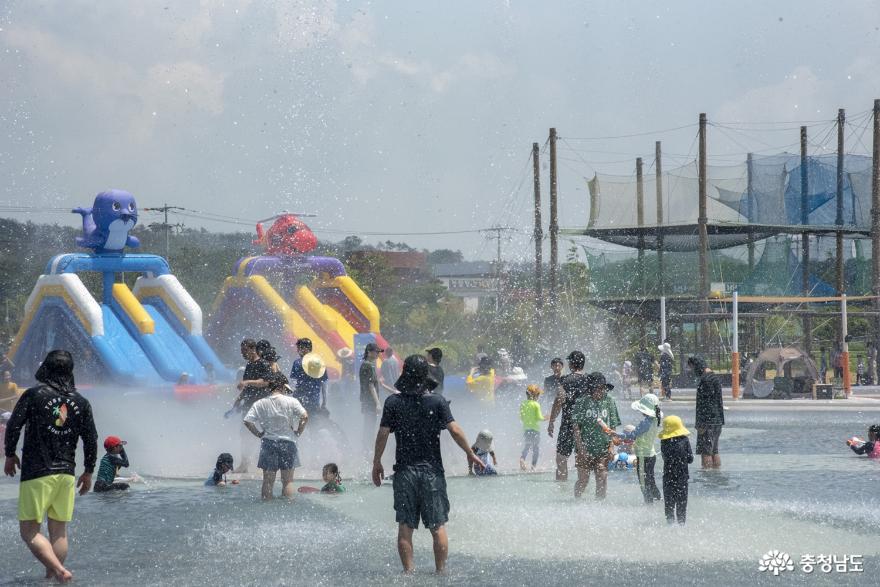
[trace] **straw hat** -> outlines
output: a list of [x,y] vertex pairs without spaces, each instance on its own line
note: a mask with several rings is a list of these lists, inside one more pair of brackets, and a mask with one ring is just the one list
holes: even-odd
[[326,367],[322,358],[316,353],[312,352],[303,356],[302,361],[303,370],[305,371],[308,376],[317,379],[322,377],[326,371]]
[[671,439],[677,437],[690,435],[690,431],[686,429],[680,417],[673,415],[671,415],[664,418],[662,422],[662,428],[658,436],[661,440]]
[[656,407],[659,405],[660,401],[656,395],[651,393],[648,393],[637,401],[636,401],[631,404],[631,408],[647,416],[651,416],[652,417],[656,415]]

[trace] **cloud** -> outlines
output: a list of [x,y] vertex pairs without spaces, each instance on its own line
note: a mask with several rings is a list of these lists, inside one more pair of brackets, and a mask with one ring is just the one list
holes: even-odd
[[[6,31],[2,38],[7,46],[21,51],[31,63],[35,87],[48,82],[52,95],[63,91],[66,95],[78,95],[83,97],[83,102],[97,106],[109,118],[122,120],[128,127],[133,139],[146,140],[152,135],[158,116],[186,115],[195,109],[211,115],[218,115],[223,112],[223,90],[225,77],[192,60],[152,64],[142,70],[120,60],[88,52],[49,33],[35,29],[20,28]],[[68,86],[64,90],[59,85]]]
[[827,91],[826,84],[807,66],[802,65],[797,67],[778,82],[751,89],[734,99],[722,104],[717,114],[717,120],[728,121],[755,121],[755,113],[761,113],[761,119],[768,121],[802,119],[821,111],[823,105],[828,103],[824,95]]

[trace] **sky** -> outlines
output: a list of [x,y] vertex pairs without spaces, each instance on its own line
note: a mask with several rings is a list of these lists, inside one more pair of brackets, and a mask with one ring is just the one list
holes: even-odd
[[[665,169],[694,160],[698,114],[708,114],[710,162],[720,165],[741,162],[747,152],[797,151],[799,123],[810,126],[812,152],[833,152],[836,139],[830,125],[842,107],[853,122],[846,138],[850,152],[869,152],[871,102],[880,95],[880,11],[870,1],[612,2],[419,1],[415,2],[270,1],[264,0],[111,2],[3,0],[0,11],[0,215],[75,225],[78,217],[64,210],[89,203],[97,192],[114,187],[134,192],[140,208],[169,204],[189,209],[172,221],[216,231],[252,230],[254,221],[284,210],[317,214],[308,221],[321,239],[338,240],[355,233],[369,242],[402,240],[416,247],[460,249],[468,259],[493,258],[496,246],[479,229],[495,226],[511,227],[502,243],[504,259],[526,260],[533,255],[531,144],[542,145],[542,192],[546,232],[549,190],[546,143],[550,126],[558,128],[560,226],[586,226],[589,204],[584,179],[596,172],[632,176],[637,155],[652,163],[655,140],[663,140]],[[140,223],[158,222],[160,216],[142,211]]]

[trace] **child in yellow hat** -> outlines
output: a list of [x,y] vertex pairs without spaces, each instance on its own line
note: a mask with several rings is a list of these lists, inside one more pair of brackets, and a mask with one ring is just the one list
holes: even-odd
[[538,400],[543,391],[539,386],[533,384],[526,387],[526,400],[520,405],[520,418],[524,428],[523,445],[520,461],[520,470],[526,470],[526,459],[531,449],[532,453],[531,470],[534,470],[539,458],[540,446],[540,422],[546,419],[543,415]]
[[676,522],[683,525],[686,520],[689,472],[688,465],[693,462],[693,453],[687,436],[691,434],[685,427],[680,417],[669,415],[662,419],[662,428],[658,436],[661,440],[661,453],[664,461],[663,470],[663,489],[666,519],[669,524]]

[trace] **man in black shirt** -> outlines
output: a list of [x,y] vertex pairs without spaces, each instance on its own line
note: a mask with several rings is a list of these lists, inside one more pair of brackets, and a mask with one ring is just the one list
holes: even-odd
[[[5,433],[5,475],[15,476],[17,467],[21,467],[19,503],[20,534],[32,553],[46,567],[46,577],[67,583],[73,576],[63,565],[67,552],[66,524],[72,520],[74,500],[75,456],[78,440],[83,439],[84,471],[76,483],[81,496],[90,490],[97,457],[97,434],[89,402],[76,391],[73,374],[73,359],[68,351],[53,350],[46,357],[34,377],[42,384],[28,389],[16,404]],[[23,427],[25,431],[21,462],[14,453]],[[40,533],[43,517],[48,517],[49,540]]]
[[429,374],[428,376],[436,382],[436,386],[432,392],[438,395],[443,395],[445,374],[444,371],[440,365],[443,354],[441,348],[433,347],[425,351],[429,367]]
[[575,401],[583,395],[588,394],[588,389],[586,377],[583,372],[585,365],[585,356],[581,351],[575,350],[570,353],[567,358],[571,373],[563,378],[551,411],[548,427],[548,436],[553,437],[555,419],[561,414],[560,428],[557,438],[556,463],[557,461],[556,481],[567,481],[568,469],[567,463],[569,458],[574,451],[574,435],[572,421],[572,411]]
[[718,446],[721,430],[725,423],[721,381],[719,377],[709,368],[701,357],[693,356],[688,359],[687,363],[699,380],[696,393],[695,420],[695,426],[698,432],[696,447],[696,452],[701,455],[701,467],[705,469],[720,468],[721,464]]
[[[257,344],[255,340],[247,338],[241,341],[241,355],[247,362],[242,379],[237,386],[240,392],[233,405],[232,412],[239,411],[243,414],[247,414],[253,404],[260,399],[269,396],[268,382],[272,373],[271,366],[262,359],[257,349]],[[248,471],[252,453],[256,453],[256,445],[250,432],[243,425],[240,431],[241,445],[241,463],[235,473],[244,473]]]
[[375,485],[380,486],[384,477],[384,469],[381,461],[390,433],[395,433],[396,447],[393,484],[394,494],[394,507],[398,524],[398,551],[405,573],[412,573],[414,569],[412,535],[420,520],[432,533],[436,572],[443,573],[448,553],[448,542],[444,524],[448,521],[449,504],[440,447],[440,432],[446,429],[474,466],[482,469],[483,464],[473,452],[465,434],[453,418],[447,401],[441,396],[429,393],[434,382],[428,378],[428,364],[423,356],[411,355],[405,359],[402,374],[394,386],[400,393],[388,397],[385,401],[379,431],[376,437],[372,476]]

